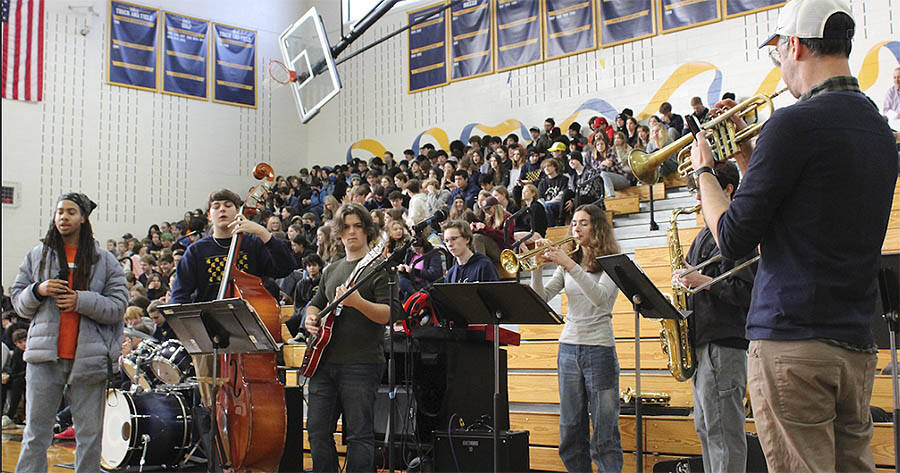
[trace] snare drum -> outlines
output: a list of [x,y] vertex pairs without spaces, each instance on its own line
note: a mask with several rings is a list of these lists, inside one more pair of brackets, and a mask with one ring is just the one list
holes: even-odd
[[146,390],[150,390],[158,382],[151,368],[151,361],[158,349],[159,345],[149,340],[143,340],[133,351],[123,358],[122,362],[124,371],[130,379],[132,383],[140,386]]
[[178,339],[170,339],[161,345],[154,355],[151,364],[154,375],[163,382],[167,384],[177,384],[183,382],[186,378],[194,375],[194,369],[191,357]]
[[123,469],[130,465],[138,465],[143,457],[146,465],[159,465],[167,468],[176,467],[184,457],[190,447],[192,436],[191,401],[178,391],[130,393],[118,390],[109,390],[106,402],[103,435],[101,450],[101,465],[108,470]]

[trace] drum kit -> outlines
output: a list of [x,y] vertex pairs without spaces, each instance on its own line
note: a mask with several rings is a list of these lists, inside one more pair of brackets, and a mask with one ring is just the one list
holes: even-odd
[[132,382],[131,390],[109,389],[107,396],[101,452],[101,464],[105,470],[123,470],[129,467],[150,465],[173,469],[182,465],[194,446],[192,417],[194,390],[197,385],[191,358],[179,340],[173,339],[161,342],[137,330],[125,328],[125,336],[142,338],[137,348],[123,358],[123,369]]

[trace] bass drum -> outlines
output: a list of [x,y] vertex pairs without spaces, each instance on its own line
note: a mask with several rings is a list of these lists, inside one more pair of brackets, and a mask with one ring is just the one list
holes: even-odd
[[131,465],[139,465],[143,456],[145,465],[161,466],[165,468],[174,468],[183,460],[191,444],[192,435],[191,404],[180,391],[130,393],[118,390],[109,390],[106,403],[103,436],[101,450],[101,465],[108,470],[119,470]]
[[178,339],[170,339],[163,343],[155,353],[151,363],[153,373],[158,379],[167,384],[180,384],[195,373],[191,357]]

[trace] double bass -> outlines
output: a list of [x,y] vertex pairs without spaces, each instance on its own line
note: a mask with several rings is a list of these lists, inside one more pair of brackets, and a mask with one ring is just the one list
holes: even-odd
[[[255,470],[276,471],[282,457],[286,433],[285,387],[277,379],[276,353],[219,354],[220,377],[224,382],[216,394],[216,417],[223,450],[224,463],[239,471]],[[237,233],[232,239],[217,299],[240,297],[249,304],[262,321],[276,342],[281,342],[280,311],[278,303],[264,287],[260,278],[239,269],[238,264],[243,233]],[[237,219],[252,217],[257,212],[257,205],[274,186],[274,169],[267,163],[260,163],[254,168],[253,177],[264,181],[253,188],[238,212]]]

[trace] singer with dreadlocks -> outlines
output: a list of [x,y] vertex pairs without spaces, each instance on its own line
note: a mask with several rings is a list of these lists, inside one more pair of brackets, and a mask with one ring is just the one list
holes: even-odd
[[67,386],[76,437],[75,472],[94,472],[99,470],[107,381],[118,368],[123,333],[124,313],[129,296],[123,269],[114,256],[95,241],[88,217],[96,204],[83,194],[67,193],[59,198],[48,230],[42,242],[29,252],[20,268],[11,292],[13,305],[20,316],[32,320],[24,356],[26,363],[26,423],[16,472],[48,471],[47,451],[52,441],[55,414]]

